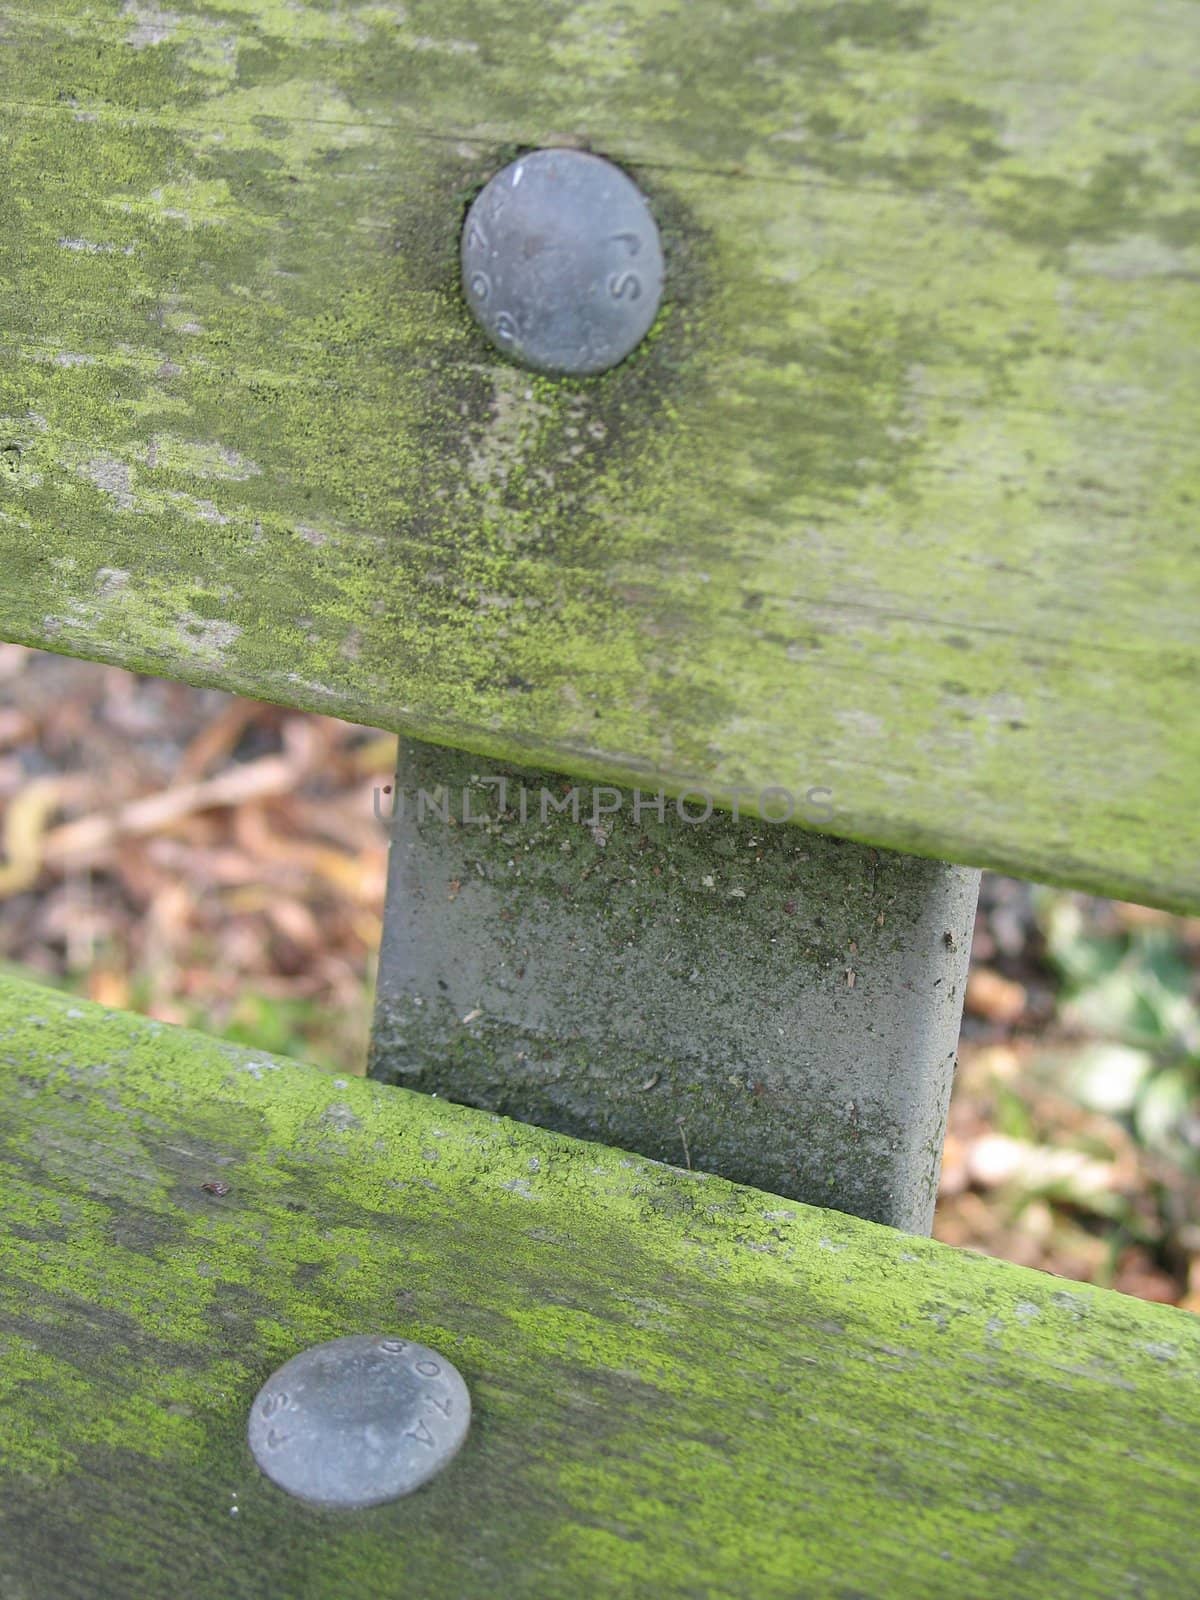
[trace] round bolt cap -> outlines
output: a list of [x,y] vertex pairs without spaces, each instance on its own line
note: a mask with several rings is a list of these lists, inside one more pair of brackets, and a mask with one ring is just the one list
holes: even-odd
[[259,1468],[281,1488],[309,1504],[340,1508],[370,1507],[413,1491],[448,1464],[463,1443],[470,1422],[470,1395],[458,1370],[443,1356],[427,1346],[398,1337],[350,1336],[314,1346],[289,1359],[265,1383],[253,1402],[248,1427],[248,1443]]
[[523,365],[542,372],[569,375],[594,375],[615,366],[638,345],[655,320],[662,291],[663,261],[658,229],[644,197],[627,174],[607,160],[581,151],[554,148],[523,155],[493,177],[472,203],[462,234],[461,256],[464,291],[472,312],[493,343]]

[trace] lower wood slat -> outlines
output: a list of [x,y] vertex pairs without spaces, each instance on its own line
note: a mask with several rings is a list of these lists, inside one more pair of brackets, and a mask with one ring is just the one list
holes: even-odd
[[[0,988],[0,1591],[8,1600],[221,1597],[722,1596],[1030,1595],[1190,1596],[1200,1461],[1200,1320],[394,1088],[329,1075],[5,978]],[[456,1462],[415,1496],[366,1513],[322,1514],[289,1500],[258,1474],[244,1443],[247,1407],[268,1372],[307,1343],[385,1329],[437,1345],[461,1368],[474,1396],[473,1430]]]

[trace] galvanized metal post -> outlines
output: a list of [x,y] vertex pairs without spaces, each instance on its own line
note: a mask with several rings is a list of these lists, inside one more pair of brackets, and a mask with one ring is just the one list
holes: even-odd
[[389,886],[371,1066],[372,1076],[921,1233],[931,1225],[979,875],[971,870],[866,847],[797,828],[723,814],[686,822],[673,801],[607,788],[599,793],[555,775],[482,766],[479,758],[404,740],[394,796]]

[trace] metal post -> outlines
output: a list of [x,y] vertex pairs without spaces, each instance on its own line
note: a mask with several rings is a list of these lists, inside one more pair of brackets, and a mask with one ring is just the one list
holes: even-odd
[[491,767],[459,752],[403,741],[394,804],[388,895],[371,1064],[371,1076],[916,1232],[931,1228],[979,873],[726,813],[685,822],[674,804],[611,789],[596,792],[557,775]]

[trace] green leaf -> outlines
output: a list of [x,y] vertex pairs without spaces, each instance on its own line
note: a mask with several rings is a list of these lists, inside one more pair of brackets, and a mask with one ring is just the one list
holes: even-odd
[[1148,1081],[1138,1097],[1134,1115],[1135,1124],[1139,1137],[1146,1143],[1160,1149],[1170,1150],[1179,1146],[1181,1125],[1191,1108],[1196,1092],[1195,1075],[1183,1068],[1166,1068]]
[[1104,1041],[1087,1046],[1072,1060],[1067,1072],[1067,1087],[1080,1103],[1092,1110],[1113,1115],[1127,1114],[1135,1106],[1142,1085],[1154,1067],[1154,1057],[1149,1051],[1130,1047],[1119,1043]]

